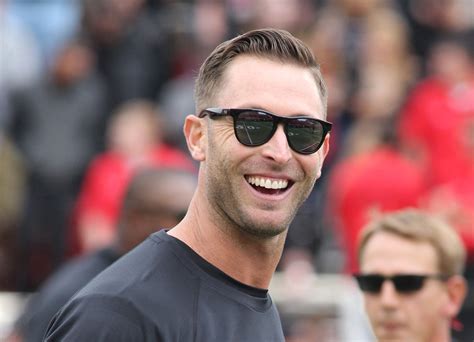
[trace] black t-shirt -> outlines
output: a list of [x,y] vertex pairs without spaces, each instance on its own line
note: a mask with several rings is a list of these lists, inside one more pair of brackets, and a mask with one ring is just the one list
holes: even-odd
[[46,341],[227,341],[284,341],[279,315],[267,291],[247,286],[231,278],[204,260],[182,242],[170,236],[164,230],[152,235],[144,242],[99,275],[71,299],[58,313],[51,322],[46,335]]
[[96,252],[71,260],[65,264],[47,280],[38,292],[29,301],[22,315],[17,322],[15,327],[21,335],[24,342],[32,342],[41,341],[46,331],[49,321],[60,308],[79,290],[85,285],[95,276],[118,259],[119,255],[111,248],[105,248]]

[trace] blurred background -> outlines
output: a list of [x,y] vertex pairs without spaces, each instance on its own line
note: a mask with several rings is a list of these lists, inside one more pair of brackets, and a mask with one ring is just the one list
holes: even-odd
[[192,170],[197,166],[189,157],[182,132],[183,117],[194,112],[193,83],[200,64],[218,43],[251,29],[269,27],[286,29],[307,43],[319,60],[329,89],[328,118],[334,125],[331,134],[331,149],[318,184],[291,226],[273,290],[280,307],[287,341],[336,341],[371,340],[357,292],[349,275],[357,270],[355,255],[356,237],[361,227],[374,213],[409,207],[421,208],[441,214],[455,226],[468,249],[469,259],[466,273],[471,291],[460,319],[466,328],[455,336],[472,338],[474,323],[474,142],[474,0],[15,0],[0,0],[0,288],[7,312],[0,315],[0,337],[5,336],[27,297],[67,260],[107,245],[112,238],[123,193],[133,171],[145,165],[170,166]]

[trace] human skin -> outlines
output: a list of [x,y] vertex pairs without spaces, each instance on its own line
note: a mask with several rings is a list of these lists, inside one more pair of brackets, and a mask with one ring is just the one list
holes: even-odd
[[[328,137],[319,151],[310,155],[301,155],[290,149],[281,124],[269,142],[257,147],[248,147],[239,143],[234,134],[232,117],[211,120],[207,117],[187,116],[184,130],[192,157],[201,162],[198,187],[185,220],[169,232],[189,245],[205,259],[232,277],[248,285],[267,288],[272,275],[280,258],[288,227],[298,208],[308,196],[321,172],[322,164],[329,148]],[[325,112],[315,80],[308,69],[294,65],[248,55],[238,57],[228,65],[219,92],[215,97],[212,107],[229,108],[254,108],[263,109],[281,116],[306,116],[323,119]],[[249,183],[249,177],[256,177],[277,181],[288,182],[289,186],[269,194],[263,192]]]
[[[410,341],[431,342],[450,341],[450,326],[451,318],[455,316],[459,306],[459,299],[451,294],[459,279],[455,277],[445,282],[437,279],[427,279],[421,290],[408,294],[399,294],[391,282],[385,281],[379,294],[364,293],[365,307],[375,335],[378,341]],[[363,274],[377,273],[387,276],[398,274],[439,274],[437,255],[434,247],[427,242],[412,241],[387,232],[379,232],[369,239],[365,247],[362,255],[360,267]]]

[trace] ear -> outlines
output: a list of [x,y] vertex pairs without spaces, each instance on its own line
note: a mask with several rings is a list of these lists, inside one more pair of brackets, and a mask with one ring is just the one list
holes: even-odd
[[319,179],[321,175],[323,163],[329,151],[329,135],[330,137],[329,133],[325,138],[325,139],[319,151],[318,152],[320,160],[319,165],[319,169],[317,174],[317,178]]
[[459,275],[455,275],[447,280],[446,284],[447,292],[447,297],[448,301],[445,307],[445,314],[450,318],[455,318],[462,306],[467,293],[467,286],[466,281],[463,277]]
[[326,157],[329,151],[330,143],[329,144],[330,138],[330,133],[328,133],[325,138],[325,139],[321,148],[322,152],[323,160],[323,162]]
[[188,115],[185,120],[183,131],[186,139],[187,145],[193,159],[197,161],[204,161],[206,153],[205,154],[206,148],[207,140],[205,120],[203,120],[194,115]]

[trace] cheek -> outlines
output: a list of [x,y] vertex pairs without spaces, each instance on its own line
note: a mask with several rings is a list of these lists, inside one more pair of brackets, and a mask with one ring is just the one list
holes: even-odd
[[438,317],[442,317],[445,307],[447,304],[448,299],[445,291],[441,288],[432,284],[433,286],[426,289],[426,293],[423,293],[424,297],[420,298],[419,305],[423,305],[424,311],[427,315],[429,315]]
[[378,309],[380,306],[379,302],[376,298],[369,295],[364,295],[364,303],[365,309],[371,319],[373,317],[375,318],[377,314],[378,310]]
[[[429,334],[433,327],[439,325],[442,317],[444,295],[438,291],[427,291],[411,298],[408,298],[404,301],[403,306],[406,316],[408,322],[411,326],[413,331],[417,331],[418,334]],[[419,324],[419,322],[425,322],[425,324]]]

